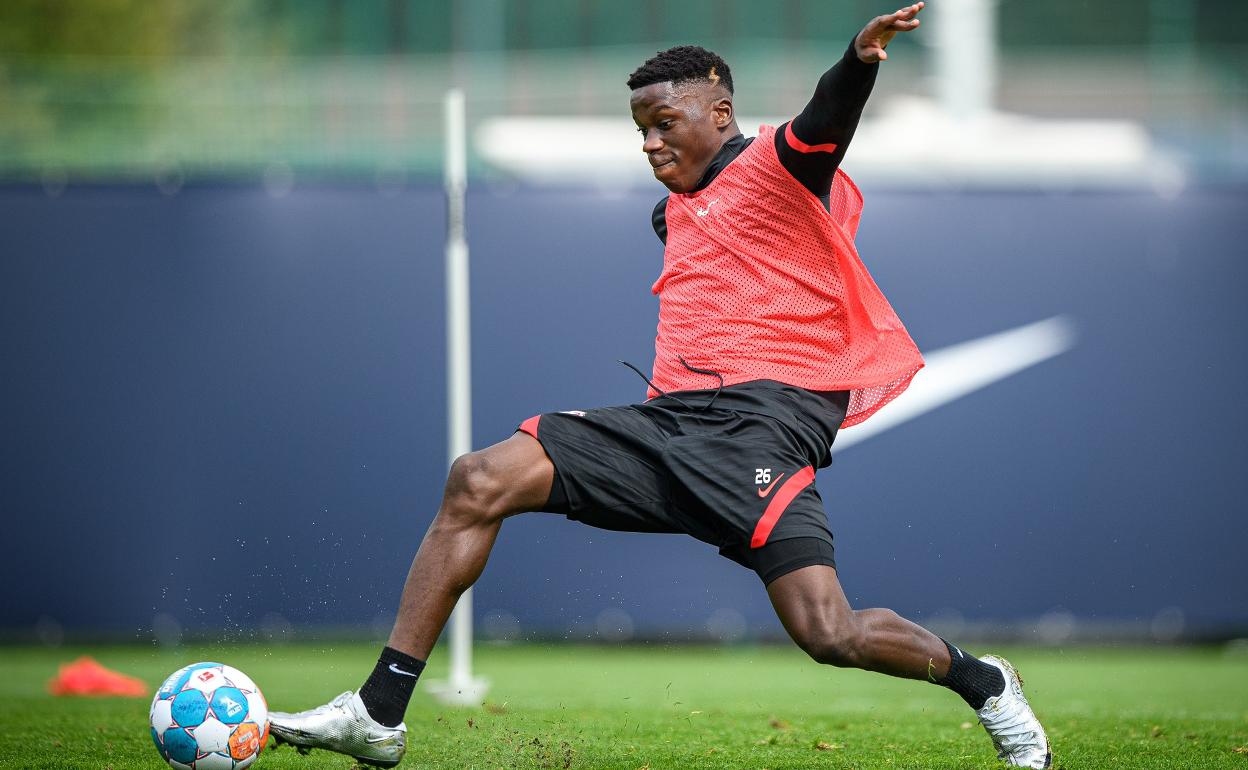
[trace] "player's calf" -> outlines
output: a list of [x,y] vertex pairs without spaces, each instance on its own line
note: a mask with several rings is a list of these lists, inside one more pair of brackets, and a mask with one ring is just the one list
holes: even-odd
[[797,645],[816,662],[821,664],[844,668],[865,668],[867,657],[865,653],[866,642],[863,628],[852,612],[848,619],[838,622],[825,621],[814,624],[792,635]]

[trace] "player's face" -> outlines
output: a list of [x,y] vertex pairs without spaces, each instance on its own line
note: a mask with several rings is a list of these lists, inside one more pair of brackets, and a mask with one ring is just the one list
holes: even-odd
[[630,102],[633,119],[643,137],[642,149],[647,156],[655,177],[672,192],[683,193],[693,189],[724,142],[726,129],[733,123],[732,103],[724,88],[712,84],[684,83],[678,86],[666,81],[634,90]]

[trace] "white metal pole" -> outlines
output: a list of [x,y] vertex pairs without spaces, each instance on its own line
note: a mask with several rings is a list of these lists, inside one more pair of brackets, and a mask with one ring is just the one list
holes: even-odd
[[[465,194],[467,182],[465,100],[460,88],[447,91],[444,104],[446,152],[444,178],[447,208],[447,234],[445,258],[446,282],[448,437],[448,464],[472,449],[469,286],[468,250],[464,222]],[[462,595],[451,617],[449,681],[445,682],[430,682],[430,690],[444,702],[465,705],[480,705],[488,686],[486,682],[472,676],[472,592],[470,587]]]
[[948,116],[959,121],[973,121],[989,115],[994,107],[997,78],[996,22],[997,0],[941,0],[932,4],[938,99]]

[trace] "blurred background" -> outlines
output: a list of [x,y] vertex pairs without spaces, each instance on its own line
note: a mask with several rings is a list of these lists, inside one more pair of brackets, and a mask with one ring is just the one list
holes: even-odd
[[[475,446],[496,442],[534,412],[637,401],[645,386],[615,359],[649,365],[658,302],[647,292],[662,262],[648,214],[664,192],[648,175],[627,110],[626,75],[657,50],[681,42],[709,46],[732,64],[743,131],[792,117],[868,18],[893,9],[878,2],[436,0],[9,0],[0,6],[0,494],[8,547],[0,635],[55,644],[78,635],[178,642],[183,637],[293,639],[334,633],[385,636],[409,561],[437,505],[446,462],[442,96],[462,86],[468,103]],[[865,191],[860,253],[926,353],[1043,322],[1062,330],[1058,346],[943,403],[846,442],[819,481],[837,543],[843,584],[857,606],[887,605],[948,635],[1059,644],[1078,639],[1166,642],[1248,636],[1244,378],[1248,223],[1248,33],[1230,0],[1105,1],[931,0],[920,31],[895,41],[844,167]],[[485,640],[765,639],[783,635],[754,576],[687,538],[605,533],[536,513],[508,522],[475,597],[478,636]]]

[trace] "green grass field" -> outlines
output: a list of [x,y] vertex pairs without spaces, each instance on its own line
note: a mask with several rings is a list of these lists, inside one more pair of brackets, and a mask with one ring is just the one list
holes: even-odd
[[[714,648],[650,645],[618,647],[534,646],[481,647],[476,668],[494,682],[486,709],[444,709],[420,692],[408,713],[409,751],[402,768],[498,768],[680,768],[998,768],[989,740],[959,699],[939,687],[814,665],[793,647]],[[1100,768],[1248,768],[1248,654],[1212,649],[1075,649],[1066,650],[1005,650],[1023,673],[1029,696],[1055,744],[1055,767],[1077,770]],[[272,708],[291,710],[317,705],[358,683],[375,659],[376,645],[219,646],[166,651],[137,647],[84,649],[0,648],[0,768],[154,768],[164,767],[148,737],[146,699],[52,699],[44,687],[60,663],[88,651],[105,664],[142,677],[155,688],[167,673],[190,661],[223,660],[251,674],[261,684]],[[306,757],[284,748],[266,751],[256,766],[265,770],[353,767],[351,759],[318,751]],[[439,677],[446,656],[436,655],[426,677]]]

